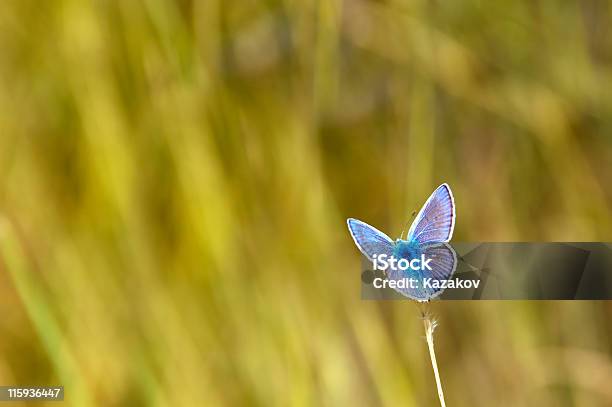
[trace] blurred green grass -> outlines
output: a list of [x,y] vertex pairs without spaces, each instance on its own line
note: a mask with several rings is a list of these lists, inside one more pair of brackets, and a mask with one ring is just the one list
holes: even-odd
[[[416,307],[408,302],[378,303],[359,301],[358,255],[344,226],[347,216],[359,217],[395,235],[437,184],[451,184],[458,205],[457,241],[611,240],[612,50],[610,3],[602,1],[538,2],[327,1],[205,2],[150,0],[130,2],[8,1],[0,5],[0,271],[0,384],[64,384],[69,405],[436,405],[436,391]],[[606,302],[433,303],[440,324],[435,343],[448,406],[507,405],[593,406],[611,404],[612,307]]]

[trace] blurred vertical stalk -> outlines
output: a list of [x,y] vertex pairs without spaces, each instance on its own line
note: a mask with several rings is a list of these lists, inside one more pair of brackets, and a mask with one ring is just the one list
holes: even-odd
[[321,1],[317,3],[316,17],[317,19],[315,53],[314,96],[316,119],[318,120],[323,113],[334,107],[338,92],[339,77],[338,68],[340,33],[342,6],[342,0],[334,1]]
[[92,404],[83,376],[73,355],[56,318],[52,311],[53,307],[41,284],[41,276],[34,273],[29,263],[23,247],[10,222],[0,217],[0,255],[29,317],[36,331],[58,377],[61,382],[56,385],[63,385],[68,392],[75,405],[87,406]]

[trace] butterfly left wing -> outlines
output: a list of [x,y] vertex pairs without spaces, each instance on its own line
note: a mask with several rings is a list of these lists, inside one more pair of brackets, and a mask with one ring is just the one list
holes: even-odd
[[444,183],[437,188],[428,199],[414,221],[408,233],[408,240],[421,244],[449,242],[453,233],[455,221],[455,208],[453,195],[448,185]]
[[456,270],[457,260],[456,254],[453,248],[445,242],[439,244],[427,245],[420,248],[418,255],[424,254],[426,259],[431,259],[430,265],[431,270],[416,271],[410,269],[404,270],[388,268],[386,272],[388,280],[394,280],[399,281],[405,278],[412,278],[416,280],[415,287],[393,288],[398,292],[403,295],[414,300],[421,301],[427,301],[438,296],[443,292],[443,288],[435,288],[436,284],[433,286],[424,284],[425,278],[430,278],[430,282],[437,280],[441,281],[450,279]]
[[347,219],[347,224],[351,235],[355,243],[361,252],[372,262],[374,255],[386,254],[388,257],[392,256],[393,252],[394,243],[387,235],[366,223],[352,218]]

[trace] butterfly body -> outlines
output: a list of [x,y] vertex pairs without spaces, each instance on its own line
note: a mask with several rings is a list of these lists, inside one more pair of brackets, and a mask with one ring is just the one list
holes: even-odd
[[411,226],[406,240],[398,239],[394,242],[386,234],[367,224],[356,219],[349,218],[347,222],[351,235],[360,251],[371,261],[382,255],[408,261],[425,258],[430,259],[431,267],[426,269],[402,268],[388,266],[385,271],[388,280],[416,279],[417,285],[404,288],[395,288],[400,294],[419,301],[426,301],[440,294],[441,290],[427,286],[426,281],[433,279],[442,280],[450,278],[456,267],[456,254],[447,243],[451,239],[455,222],[455,211],[454,200],[450,187],[446,184],[441,184],[432,194],[424,205]]
[[[423,246],[414,241],[397,239],[394,246],[393,255],[398,261],[402,259],[410,261],[413,259],[420,259],[424,253]],[[398,268],[394,269],[388,268],[386,271],[387,278],[392,280],[411,279],[422,280],[426,275],[426,271],[410,268],[403,270]]]
[[422,253],[422,247],[418,242],[414,241],[398,239],[395,242],[393,249],[393,256],[398,259],[405,259],[409,260],[420,257]]

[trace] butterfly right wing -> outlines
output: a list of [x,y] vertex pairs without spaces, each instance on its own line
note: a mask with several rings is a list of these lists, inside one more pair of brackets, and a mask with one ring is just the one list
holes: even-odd
[[455,207],[453,195],[448,184],[444,183],[437,188],[431,195],[415,219],[408,233],[408,240],[421,244],[449,242],[452,237],[455,221]]
[[386,254],[389,258],[393,253],[394,243],[387,235],[366,223],[352,218],[347,219],[347,224],[351,235],[355,243],[361,252],[372,262],[374,255]]

